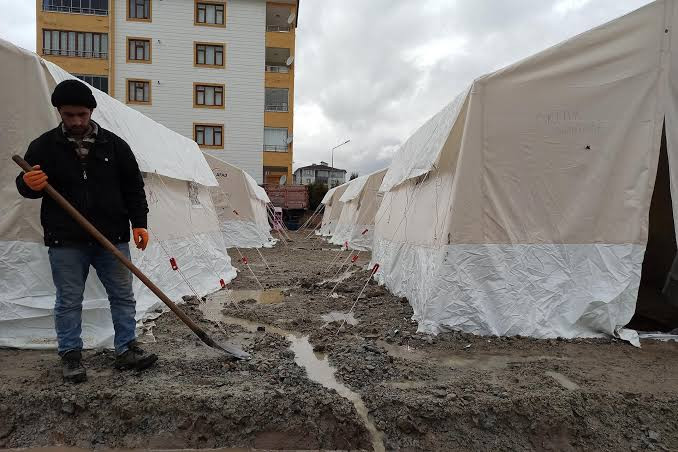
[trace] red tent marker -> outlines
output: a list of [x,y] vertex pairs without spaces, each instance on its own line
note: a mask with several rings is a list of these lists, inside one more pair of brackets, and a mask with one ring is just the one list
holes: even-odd
[[175,271],[179,270],[178,269],[178,266],[174,257],[172,257],[169,259],[171,266],[171,268]]
[[370,229],[365,229],[362,233],[361,235],[365,235],[369,230]]
[[378,263],[376,264],[375,264],[372,271],[372,275],[377,274],[375,273],[379,270],[379,266],[380,267]]
[[359,256],[357,254],[352,258],[351,262],[354,263],[356,262]]
[[225,279],[220,279],[220,282],[219,280],[222,289],[225,289],[226,288],[226,284],[224,280]]
[[246,266],[248,264],[248,260],[246,256],[243,256],[242,261]]

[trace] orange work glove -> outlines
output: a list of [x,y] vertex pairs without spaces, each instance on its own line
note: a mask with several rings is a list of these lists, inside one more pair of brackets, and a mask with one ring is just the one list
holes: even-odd
[[23,176],[23,180],[28,187],[34,191],[40,191],[44,189],[47,184],[48,176],[41,170],[39,165],[32,166],[32,171],[26,172]]
[[147,230],[144,228],[133,228],[133,237],[137,248],[141,250],[145,250],[148,244],[149,240],[149,236]]

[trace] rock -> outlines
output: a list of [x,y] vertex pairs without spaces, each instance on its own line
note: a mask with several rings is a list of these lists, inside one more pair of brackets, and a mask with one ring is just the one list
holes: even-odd
[[660,435],[658,432],[650,430],[647,433],[648,438],[652,441],[655,442],[659,441]]
[[69,401],[62,401],[62,404],[61,411],[67,414],[72,415],[74,414],[76,410],[76,406],[73,402]]
[[399,429],[405,433],[413,433],[417,431],[416,425],[414,423],[408,416],[400,416],[397,421],[396,424]]
[[436,398],[445,398],[447,395],[447,391],[442,389],[437,389],[433,391],[432,392]]
[[454,393],[449,393],[448,395],[447,393],[446,399],[450,401],[453,401],[457,399],[457,395]]
[[0,426],[0,440],[2,440],[8,437],[15,429],[16,425],[14,421],[10,419],[3,423],[5,424]]
[[186,295],[181,297],[186,304],[193,305],[199,305],[200,303],[200,301],[196,296],[192,295]]

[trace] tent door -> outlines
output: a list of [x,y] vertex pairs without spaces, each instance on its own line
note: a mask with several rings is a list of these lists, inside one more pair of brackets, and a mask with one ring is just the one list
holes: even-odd
[[670,178],[665,130],[665,126],[662,132],[661,146],[654,191],[652,196],[649,217],[649,228],[648,241],[642,269],[641,280],[635,315],[628,327],[648,331],[669,331],[678,327],[678,260],[670,186]]

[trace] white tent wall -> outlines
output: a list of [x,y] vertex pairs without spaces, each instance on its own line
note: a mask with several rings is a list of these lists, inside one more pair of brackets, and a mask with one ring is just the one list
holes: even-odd
[[379,200],[377,193],[386,172],[385,169],[355,179],[349,182],[346,189],[339,199],[343,204],[341,212],[335,226],[335,231],[330,241],[334,244],[342,245],[348,242],[349,248],[361,250],[372,249],[374,222]]
[[342,202],[342,208],[339,217],[336,221],[331,237],[328,239],[331,244],[343,245],[349,240],[352,235],[357,217],[359,202],[357,198],[348,202]]
[[[171,298],[176,299],[195,290],[200,296],[220,288],[219,278],[229,282],[236,274],[221,237],[207,185],[215,185],[216,181],[195,143],[185,139],[93,88],[99,106],[92,117],[101,125],[126,139],[138,160],[144,175],[149,206],[150,244],[144,252],[138,252],[131,243],[133,262]],[[56,348],[53,318],[55,291],[39,218],[40,200],[25,200],[17,193],[14,180],[20,169],[9,160],[12,154],[23,155],[31,141],[40,133],[55,127],[59,122],[58,114],[50,103],[51,91],[58,81],[73,77],[59,68],[31,53],[0,40],[0,58],[4,64],[0,74],[0,102],[7,107],[0,114],[0,159],[6,163],[0,166],[0,346],[27,348]],[[83,340],[87,348],[112,346],[113,331],[106,293],[92,269],[86,285],[82,316]],[[134,283],[138,320],[145,318],[162,303],[135,278]],[[172,270],[166,253],[175,258],[190,288],[179,273]],[[144,136],[152,136],[156,143],[149,143]],[[182,164],[172,165],[169,156]]]
[[220,185],[211,189],[212,198],[218,215],[218,219],[224,238],[227,247],[249,248],[270,247],[274,245],[275,241],[271,235],[267,216],[266,205],[270,201],[264,190],[256,184],[253,178],[239,168],[215,157],[205,154],[206,159]]
[[340,218],[344,203],[339,200],[349,185],[345,183],[337,187],[335,187],[325,206],[321,228],[319,234],[322,236],[331,238],[336,231],[339,218]]
[[333,235],[330,241],[331,243],[341,245],[347,243],[352,236],[356,224],[359,206],[360,206],[360,196],[369,176],[365,175],[356,178],[348,182],[346,189],[339,199],[343,204],[341,213],[337,221]]
[[330,220],[332,213],[332,199],[337,188],[337,187],[329,189],[321,201],[321,205],[323,206],[323,212],[321,220],[321,227],[314,233],[317,235],[326,236],[329,229]]
[[[436,128],[426,124],[419,132],[442,144],[437,150],[401,148],[381,187],[386,191],[377,219],[373,261],[382,265],[378,276],[394,293],[409,298],[421,331],[436,333],[444,329],[459,329],[470,333],[546,337],[596,336],[618,332],[633,317],[648,232],[648,214],[657,168],[662,122],[676,117],[676,86],[668,97],[669,71],[671,31],[678,32],[675,0],[658,1],[507,68],[476,80],[469,91],[453,102],[461,106],[445,140],[435,138]],[[674,213],[676,209],[676,128],[668,124]],[[407,151],[422,152],[421,163],[402,153]]]
[[388,169],[384,169],[369,175],[363,187],[359,197],[359,206],[355,221],[355,225],[349,240],[349,247],[353,249],[364,251],[371,250],[374,238],[374,226],[377,213],[383,199],[383,194],[379,192],[379,188]]

